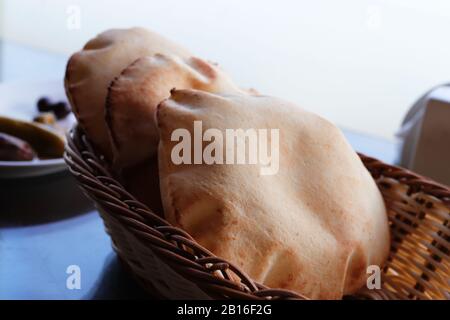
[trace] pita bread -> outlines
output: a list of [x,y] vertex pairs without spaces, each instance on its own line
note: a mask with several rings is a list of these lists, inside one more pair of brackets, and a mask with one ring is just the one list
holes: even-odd
[[104,119],[104,106],[108,87],[113,79],[126,67],[138,58],[159,53],[176,55],[182,57],[188,57],[192,55],[183,48],[150,31],[140,28],[132,28],[130,29],[112,29],[104,32],[88,42],[82,50],[72,55],[68,62],[65,77],[65,87],[68,98],[78,121],[97,148],[110,160],[112,153],[108,133]]
[[113,146],[113,163],[116,168],[126,168],[137,164],[155,155],[159,139],[155,121],[156,108],[159,103],[170,96],[170,90],[174,88],[181,89],[197,89],[212,92],[242,92],[223,71],[214,65],[195,57],[183,58],[171,55],[157,54],[140,58],[127,67],[111,84],[106,100],[106,119]]
[[[217,255],[237,264],[254,279],[270,287],[290,289],[314,299],[337,299],[354,292],[365,285],[367,265],[383,265],[389,251],[389,230],[383,199],[372,178],[339,129],[327,121],[292,104],[276,98],[261,96],[213,94],[194,90],[174,90],[170,98],[160,104],[157,114],[157,123],[160,134],[158,154],[160,173],[160,186],[166,220],[187,231],[201,244]],[[170,153],[178,141],[171,141],[171,134],[175,129],[184,128],[193,134],[194,120],[202,121],[203,129],[216,128],[224,133],[224,129],[253,128],[279,129],[279,170],[277,174],[260,176],[261,165],[173,164]]]
[[160,195],[159,176],[158,160],[156,156],[154,156],[136,165],[129,167],[123,169],[120,176],[121,181],[125,189],[130,193],[138,200],[146,205],[155,213],[163,217],[163,209]]

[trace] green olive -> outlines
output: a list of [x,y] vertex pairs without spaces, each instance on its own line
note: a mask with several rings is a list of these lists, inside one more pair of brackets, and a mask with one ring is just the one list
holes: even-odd
[[63,157],[64,147],[64,138],[50,129],[48,129],[44,126],[39,124],[0,116],[0,132],[2,132],[16,137],[29,143],[36,152],[39,158],[43,159],[58,158]]

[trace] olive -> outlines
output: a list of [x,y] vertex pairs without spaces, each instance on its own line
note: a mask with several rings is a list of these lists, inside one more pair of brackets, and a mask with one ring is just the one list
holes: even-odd
[[53,105],[53,111],[57,119],[62,119],[66,117],[71,111],[68,106],[65,102],[59,102]]
[[32,147],[28,143],[23,140],[5,133],[0,132],[0,161],[29,161],[35,158],[36,154]]
[[37,107],[38,111],[43,112],[47,112],[52,110],[52,105],[50,101],[47,97],[41,97],[38,101],[37,103]]
[[41,97],[37,102],[37,108],[39,112],[53,112],[56,118],[60,120],[61,119],[65,118],[71,111],[66,102],[62,101],[54,103],[50,101],[50,99],[46,97]]

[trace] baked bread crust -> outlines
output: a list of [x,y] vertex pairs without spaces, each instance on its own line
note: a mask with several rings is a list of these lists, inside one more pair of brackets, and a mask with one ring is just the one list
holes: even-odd
[[112,143],[113,163],[116,168],[124,168],[129,167],[155,156],[159,138],[155,120],[156,107],[159,103],[170,96],[170,92],[173,88],[182,89],[196,89],[213,92],[243,93],[220,68],[197,57],[182,58],[172,55],[154,54],[156,55],[141,57],[126,68],[122,72],[110,85],[106,100],[106,120]]
[[66,94],[79,123],[83,128],[97,148],[110,160],[112,155],[112,148],[106,124],[104,120],[105,114],[104,107],[108,88],[112,80],[126,67],[140,57],[159,53],[164,54],[171,54],[183,57],[192,56],[187,50],[173,43],[157,34],[142,28],[132,28],[130,29],[111,29],[100,34],[86,43],[82,50],[72,55],[67,64],[65,76],[65,86]]
[[[324,119],[280,99],[263,96],[213,94],[194,90],[174,90],[170,98],[161,103],[157,113],[157,121],[160,137],[158,152],[161,194],[166,218],[169,222],[189,232],[198,242],[217,255],[235,263],[256,280],[270,287],[290,289],[314,299],[339,299],[345,294],[353,293],[365,284],[367,265],[383,265],[389,251],[389,228],[383,199],[374,181],[339,129]],[[280,130],[280,161],[278,174],[263,176],[259,174],[260,165],[186,164],[175,165],[171,159],[171,151],[178,142],[171,140],[171,134],[175,129],[184,128],[192,133],[194,120],[202,121],[204,129],[216,128],[222,131],[231,128],[271,128]]]

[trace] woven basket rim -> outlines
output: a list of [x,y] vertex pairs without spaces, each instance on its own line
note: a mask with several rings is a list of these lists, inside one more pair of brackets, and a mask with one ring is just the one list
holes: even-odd
[[359,152],[358,154],[366,167],[370,167],[370,171],[373,178],[377,178],[382,175],[387,178],[391,178],[401,182],[409,187],[408,193],[425,192],[428,194],[433,196],[446,204],[450,204],[450,187],[432,180],[432,179],[416,173],[408,169],[395,165],[387,164],[373,157],[367,156]]

